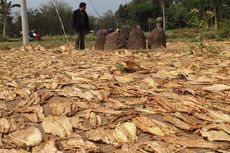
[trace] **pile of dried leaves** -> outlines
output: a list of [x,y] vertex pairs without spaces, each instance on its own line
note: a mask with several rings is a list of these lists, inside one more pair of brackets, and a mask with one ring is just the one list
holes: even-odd
[[112,52],[97,52],[93,51],[75,52],[70,45],[52,49],[48,49],[38,46],[28,46],[24,48],[13,49],[8,51],[0,51],[0,153],[7,153],[83,153],[88,152],[125,153],[146,153],[150,152],[161,153],[225,153],[230,152],[230,51],[230,42],[208,42],[202,47],[192,44],[178,43],[169,44],[168,48],[150,52],[146,52],[121,50]]

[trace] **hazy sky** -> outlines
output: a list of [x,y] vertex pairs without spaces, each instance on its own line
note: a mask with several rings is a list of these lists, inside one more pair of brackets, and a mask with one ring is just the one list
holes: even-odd
[[[58,0],[60,1],[64,1],[70,5],[71,7],[75,9],[78,8],[79,3],[82,2],[86,2],[87,4],[87,11],[89,15],[96,15],[96,14],[93,8],[90,4],[89,1],[91,1],[101,16],[102,14],[109,10],[116,11],[118,8],[120,4],[124,4],[131,1],[132,0]],[[37,8],[42,4],[44,4],[52,0],[27,0],[27,4],[28,8]],[[18,3],[21,1],[17,0],[10,0],[14,3]]]

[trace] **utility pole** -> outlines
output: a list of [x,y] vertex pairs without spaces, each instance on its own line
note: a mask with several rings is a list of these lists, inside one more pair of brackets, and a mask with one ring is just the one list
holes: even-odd
[[21,0],[21,18],[22,24],[23,40],[23,45],[27,45],[29,42],[28,27],[28,20],[27,11],[26,0]]
[[58,10],[56,1],[53,1],[53,4],[54,6],[59,19],[59,21],[61,25],[62,29],[68,43],[68,38],[67,34],[65,30],[65,28],[60,15],[59,10]]
[[166,30],[166,23],[165,10],[165,2],[163,2],[163,6],[162,10],[163,14],[163,30]]
[[163,18],[163,28],[165,31],[166,27],[166,22],[165,9],[165,1],[167,0],[159,0],[160,5],[163,15],[162,14]]

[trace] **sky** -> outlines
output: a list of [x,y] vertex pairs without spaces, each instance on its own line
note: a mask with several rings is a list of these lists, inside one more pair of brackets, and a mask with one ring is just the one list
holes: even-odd
[[[131,1],[132,0],[58,0],[60,1],[64,1],[68,4],[74,9],[77,9],[80,2],[86,2],[87,4],[87,11],[89,15],[93,15],[96,16],[96,13],[94,9],[90,3],[88,2],[90,1],[92,2],[97,11],[98,11],[99,15],[102,15],[109,10],[112,10],[114,12],[117,10],[120,4],[124,4]],[[38,7],[42,4],[45,4],[52,0],[27,0],[27,7],[30,8],[40,8]],[[10,0],[14,3],[18,3],[21,1],[17,0]]]

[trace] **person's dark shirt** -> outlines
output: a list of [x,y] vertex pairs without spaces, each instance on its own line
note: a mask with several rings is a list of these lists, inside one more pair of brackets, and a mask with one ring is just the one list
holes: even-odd
[[86,11],[82,11],[79,9],[78,9],[74,11],[73,14],[73,28],[74,28],[76,32],[89,32],[90,30],[88,15],[87,15]]

